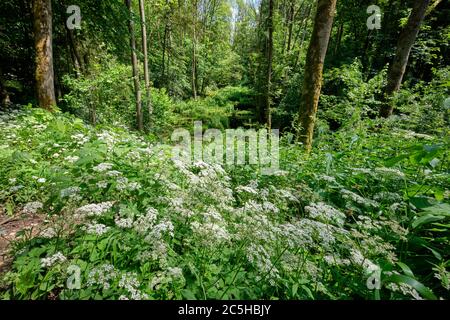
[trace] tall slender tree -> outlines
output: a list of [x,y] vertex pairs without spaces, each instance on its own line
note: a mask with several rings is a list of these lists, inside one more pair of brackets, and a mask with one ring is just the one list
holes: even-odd
[[256,85],[258,93],[258,110],[257,110],[259,121],[266,124],[270,129],[271,125],[271,89],[272,75],[273,53],[273,31],[274,25],[273,21],[274,9],[274,0],[262,0],[260,7],[260,19],[259,34],[260,58],[258,76]]
[[51,110],[56,103],[54,81],[53,53],[52,46],[52,13],[51,0],[33,0],[32,7],[33,15],[34,37],[35,41],[36,59],[35,77],[38,102],[40,107]]
[[136,110],[136,115],[137,129],[142,132],[143,129],[143,124],[142,101],[139,77],[139,72],[138,61],[136,51],[136,41],[134,32],[134,26],[132,6],[131,0],[124,0],[130,14],[128,25],[130,36],[131,57],[132,69],[133,80],[134,82]]
[[304,144],[306,150],[309,152],[312,147],[313,135],[318,105],[321,91],[324,62],[329,42],[336,6],[336,0],[318,0],[317,9],[314,22],[314,27],[307,54],[306,59],[304,77],[300,105],[300,112],[299,116],[300,124],[299,140]]
[[385,89],[385,95],[388,100],[381,107],[380,112],[380,116],[385,117],[389,117],[393,112],[393,104],[389,101],[389,97],[400,89],[403,77],[405,73],[412,47],[420,30],[420,27],[424,19],[430,0],[415,0],[413,8],[406,25],[399,35],[395,57],[389,69],[387,80],[387,85]]
[[144,0],[139,0],[141,23],[142,45],[144,60],[143,62],[144,66],[144,78],[145,82],[146,100],[148,113],[149,117],[149,121],[151,121],[153,110],[151,101],[150,90],[150,79],[148,61],[148,50],[147,37],[146,22]]

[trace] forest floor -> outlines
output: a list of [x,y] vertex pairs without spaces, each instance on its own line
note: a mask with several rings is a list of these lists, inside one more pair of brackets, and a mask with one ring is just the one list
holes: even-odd
[[16,215],[12,216],[7,215],[2,207],[0,207],[0,275],[9,270],[12,260],[12,258],[9,253],[10,244],[20,238],[19,234],[26,234],[30,237],[33,237],[37,235],[44,220],[43,215],[25,215],[21,213],[17,213]]

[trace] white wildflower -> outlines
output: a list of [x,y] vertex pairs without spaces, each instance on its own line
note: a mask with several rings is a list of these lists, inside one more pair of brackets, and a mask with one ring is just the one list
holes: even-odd
[[90,204],[80,207],[74,212],[78,215],[95,216],[99,216],[107,211],[113,206],[114,202],[110,201],[107,202],[106,202],[95,204]]
[[89,234],[97,235],[100,236],[106,233],[110,230],[110,227],[108,227],[103,224],[98,223],[94,223],[92,224],[88,224],[86,227],[86,232]]
[[99,189],[103,189],[107,188],[108,184],[108,182],[106,181],[100,181],[96,183],[96,185]]
[[97,172],[102,172],[110,170],[113,166],[113,164],[109,163],[101,163],[99,164],[92,169]]
[[39,202],[40,201],[36,201],[34,202],[30,202],[24,205],[23,212],[27,214],[35,214],[39,211],[38,210],[43,208],[43,203]]
[[49,257],[41,259],[41,266],[45,268],[48,267],[50,267],[56,264],[57,263],[62,263],[68,260],[67,259],[61,252],[60,252],[58,252],[53,255]]
[[79,157],[77,156],[68,156],[64,158],[64,160],[70,163],[74,163],[79,160]]
[[116,225],[120,228],[124,229],[131,228],[133,225],[133,219],[129,218],[124,218],[116,217],[115,222]]

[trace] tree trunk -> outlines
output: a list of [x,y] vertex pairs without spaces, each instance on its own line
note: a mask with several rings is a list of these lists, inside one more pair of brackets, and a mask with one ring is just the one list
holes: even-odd
[[66,26],[66,28],[68,39],[70,49],[72,53],[73,57],[74,66],[78,76],[82,73],[84,72],[84,67],[82,58],[78,50],[75,39],[73,31]]
[[198,9],[197,2],[198,1],[194,1],[194,5],[193,30],[192,59],[192,69],[191,82],[193,98],[197,100],[197,68],[196,49],[196,40],[197,42],[196,35],[197,11]]
[[143,47],[144,63],[144,73],[145,85],[146,97],[147,107],[149,118],[149,122],[151,122],[152,115],[153,111],[151,100],[150,89],[150,79],[148,63],[148,56],[147,37],[146,22],[145,13],[144,0],[139,0],[140,13],[141,19],[142,46]]
[[308,152],[311,150],[312,146],[313,135],[316,116],[322,84],[322,79],[323,67],[328,45],[332,27],[336,5],[336,0],[318,0],[316,16],[314,22],[314,27],[307,54],[305,68],[304,78],[301,97],[299,118],[301,127],[299,135],[299,138]]
[[[143,118],[142,109],[141,92],[140,87],[138,62],[136,52],[136,44],[134,32],[134,24],[132,16],[130,16],[128,24],[129,31],[130,35],[131,57],[132,67],[132,71],[134,83],[135,93],[136,107],[136,111],[137,129],[142,132],[143,129]],[[130,14],[132,15],[132,11],[131,0],[125,0],[125,3],[128,9]]]
[[267,77],[266,81],[265,104],[265,117],[266,123],[270,131],[271,125],[271,89],[272,73],[273,51],[273,10],[274,5],[273,0],[269,0],[268,24],[268,32],[267,55],[267,64],[266,77]]
[[273,0],[265,0],[261,2],[260,9],[260,19],[258,28],[259,32],[259,41],[260,59],[257,71],[256,84],[256,88],[258,93],[257,102],[257,116],[260,123],[264,123],[271,127],[271,110],[270,112],[271,100],[270,96],[271,94],[272,66],[273,54]]
[[36,55],[36,63],[35,76],[38,102],[40,107],[51,111],[56,104],[54,81],[53,56],[52,45],[52,15],[51,0],[33,0],[34,32]]
[[[421,24],[425,16],[430,0],[416,0],[406,26],[399,35],[395,57],[389,69],[387,80],[387,85],[385,89],[385,95],[388,99],[391,95],[399,90],[405,73],[408,62],[411,49],[419,32]],[[385,117],[392,115],[393,109],[393,105],[389,101],[385,101],[380,110],[380,116]]]

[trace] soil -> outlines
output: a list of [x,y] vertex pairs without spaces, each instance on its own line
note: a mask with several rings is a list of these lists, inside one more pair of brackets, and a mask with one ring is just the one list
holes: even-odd
[[29,230],[32,237],[39,233],[40,228],[44,221],[44,217],[37,215],[27,215],[19,213],[14,216],[8,216],[0,206],[0,274],[6,272],[9,268],[11,264],[11,258],[9,254],[10,245],[12,241],[16,240],[18,237],[17,233],[23,230]]

